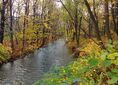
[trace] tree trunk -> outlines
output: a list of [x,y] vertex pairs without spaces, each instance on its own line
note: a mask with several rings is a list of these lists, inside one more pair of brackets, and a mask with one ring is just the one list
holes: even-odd
[[74,0],[75,7],[75,11],[74,22],[75,33],[75,37],[78,47],[79,45],[78,32],[78,7],[77,2],[78,1]]
[[111,1],[112,6],[111,9],[112,16],[114,27],[114,31],[117,31],[116,26],[115,16],[114,13],[115,13],[114,10],[115,5],[112,0]]
[[12,52],[14,51],[14,47],[13,34],[13,20],[12,11],[12,7],[13,5],[12,0],[10,0],[10,38],[11,44]]
[[26,35],[25,37],[26,33],[26,29],[28,26],[28,21],[29,9],[29,0],[26,0],[25,4],[26,6],[25,5],[25,10],[24,23],[23,35],[23,39],[22,43],[23,45],[22,49],[24,52],[26,41]]
[[78,45],[80,45],[80,34],[82,22],[82,17],[81,15],[80,19],[79,23],[80,22],[79,26],[78,35]]
[[116,32],[118,36],[118,0],[116,3],[116,22],[117,20],[116,25]]
[[105,49],[105,47],[100,36],[99,29],[99,27],[97,21],[94,16],[90,8],[90,6],[87,0],[84,0],[86,6],[90,15],[90,17],[92,20],[94,24],[96,33],[97,39],[99,42],[100,40],[100,43],[103,49]]
[[100,36],[98,24],[90,8],[89,4],[87,0],[83,0],[85,1],[85,4],[87,8],[90,15],[90,17],[92,20],[94,24],[96,32],[97,39],[100,41],[101,41],[101,37]]
[[93,10],[95,18],[98,24],[98,17],[96,11],[96,4],[95,0],[93,0]]
[[0,34],[0,43],[3,43],[4,35],[5,22],[5,8],[8,1],[9,0],[4,1],[6,0],[2,0],[2,4],[1,13],[1,21]]
[[108,3],[109,5],[108,0],[105,0],[104,4],[105,14],[105,27],[108,38],[109,39],[111,39],[112,41],[112,39],[109,27],[109,7]]
[[89,38],[93,37],[92,36],[92,30],[93,32],[92,28],[93,30],[92,25],[92,21],[90,17],[89,20],[89,27],[88,25],[89,29],[89,33],[87,34],[89,34]]

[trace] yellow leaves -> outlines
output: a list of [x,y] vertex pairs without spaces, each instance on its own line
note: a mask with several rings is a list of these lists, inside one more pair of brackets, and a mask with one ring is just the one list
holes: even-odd
[[72,48],[77,46],[77,43],[74,41],[69,41],[67,42],[66,42],[68,46],[68,47],[72,49]]
[[116,65],[118,65],[118,52],[116,52],[109,54],[107,57],[107,58],[112,60],[112,62]]
[[3,51],[5,50],[5,48],[0,42],[0,50]]
[[0,45],[0,62],[3,61],[4,61],[10,58],[9,55],[8,49],[1,44]]
[[48,24],[47,23],[43,23],[46,29],[47,27],[48,29]]
[[73,34],[75,31],[75,29],[72,29]]
[[80,62],[82,66],[87,66],[88,64],[87,60],[81,59],[80,59],[79,63]]
[[118,65],[118,58],[115,60],[113,60],[113,63],[116,65]]
[[34,24],[36,25],[33,25],[34,30],[38,30],[42,27],[38,24]]
[[51,29],[47,23],[43,23],[44,27],[47,29]]
[[110,59],[114,59],[118,58],[118,52],[113,53],[109,54],[107,58]]
[[8,53],[8,49],[9,51],[11,50],[0,43],[0,52]]
[[31,44],[33,45],[28,45],[25,49],[25,51],[26,53],[31,52],[35,51],[33,50],[37,48],[38,48],[36,44]]
[[8,53],[12,53],[12,51],[11,47],[6,47],[8,48],[5,47]]
[[83,51],[84,51],[90,54],[100,55],[100,50],[101,50],[99,46],[95,43],[91,41],[87,44],[86,45],[83,49]]

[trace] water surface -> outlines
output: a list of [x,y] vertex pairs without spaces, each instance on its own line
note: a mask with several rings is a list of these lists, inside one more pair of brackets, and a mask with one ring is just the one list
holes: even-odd
[[9,63],[5,64],[0,67],[0,85],[31,85],[35,82],[43,77],[43,74],[47,72],[51,67],[56,65],[57,66],[63,66],[70,62],[72,60],[70,56],[70,54],[67,47],[66,48],[65,41],[63,39],[59,39],[61,40],[58,40],[52,43],[50,43],[46,46],[45,46],[34,52],[34,53],[27,56],[25,58],[14,61],[14,63]]

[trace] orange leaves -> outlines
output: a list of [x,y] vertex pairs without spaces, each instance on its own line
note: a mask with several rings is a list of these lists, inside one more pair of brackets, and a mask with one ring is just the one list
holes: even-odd
[[74,41],[68,41],[66,42],[68,47],[72,49],[73,47],[77,47],[77,43]]

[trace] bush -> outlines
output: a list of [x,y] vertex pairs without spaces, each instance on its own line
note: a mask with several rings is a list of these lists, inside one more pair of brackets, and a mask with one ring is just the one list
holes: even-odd
[[85,52],[87,50],[92,50],[87,52],[90,53],[87,56],[77,59],[77,61],[74,61],[67,66],[65,67],[58,67],[54,69],[45,75],[45,77],[41,80],[35,83],[34,85],[71,85],[77,83],[75,84],[88,85],[105,85],[118,84],[118,51],[117,53],[114,47],[118,44],[116,43],[112,43],[114,44],[108,43],[106,46],[108,50],[102,50],[98,47],[96,45],[92,44],[89,43],[87,47],[84,48]]
[[7,48],[5,48],[1,43],[0,46],[0,62],[3,62],[9,59],[10,58],[9,53]]

